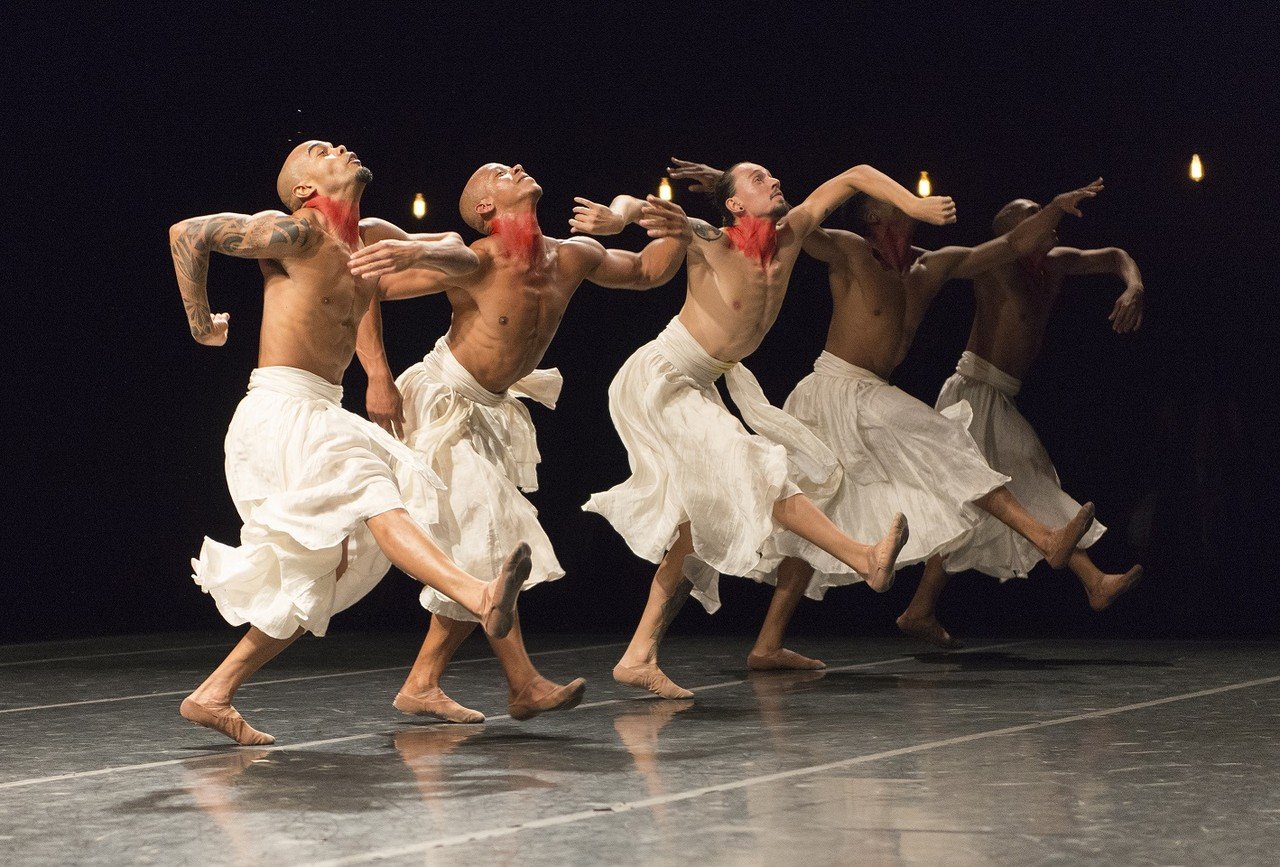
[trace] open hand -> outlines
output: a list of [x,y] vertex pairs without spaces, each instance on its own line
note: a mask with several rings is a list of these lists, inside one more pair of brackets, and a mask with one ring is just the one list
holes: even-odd
[[667,172],[669,177],[673,180],[690,180],[690,190],[694,192],[712,193],[715,184],[722,175],[722,171],[703,164],[687,161],[672,157]]
[[683,209],[673,202],[663,200],[656,196],[649,195],[641,211],[641,218],[637,223],[646,229],[650,238],[681,238],[691,240],[692,234],[687,216]]
[[1083,201],[1095,197],[1103,188],[1103,179],[1099,178],[1086,186],[1057,196],[1050,202],[1051,206],[1056,207],[1067,213],[1080,217],[1084,216],[1079,208]]
[[914,200],[909,216],[934,225],[943,225],[956,222],[956,206],[952,197],[942,196],[932,196]]
[[606,206],[581,197],[575,197],[574,201],[579,204],[573,208],[574,215],[569,221],[572,233],[582,233],[599,236],[619,234],[626,227],[626,220]]
[[1113,330],[1119,334],[1128,333],[1139,329],[1143,321],[1144,289],[1140,286],[1131,286],[1117,298],[1113,309],[1108,318],[1112,323]]

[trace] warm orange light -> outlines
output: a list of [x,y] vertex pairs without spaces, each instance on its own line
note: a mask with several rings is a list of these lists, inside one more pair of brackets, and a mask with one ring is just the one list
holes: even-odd
[[659,198],[665,201],[671,201],[673,198],[673,191],[670,183],[668,177],[663,177],[658,186],[658,194]]
[[917,191],[919,196],[923,198],[928,197],[932,194],[932,184],[927,171],[921,171],[917,185]]
[[413,201],[412,208],[413,217],[420,220],[426,216],[427,210],[427,203],[422,193],[417,193]]
[[1204,176],[1204,172],[1202,162],[1199,154],[1193,154],[1191,160],[1189,170],[1189,177],[1196,182],[1200,182]]

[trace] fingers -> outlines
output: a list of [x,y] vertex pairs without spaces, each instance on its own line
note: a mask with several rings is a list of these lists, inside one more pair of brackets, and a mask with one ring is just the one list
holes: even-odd
[[[588,199],[583,197],[574,197],[574,201],[585,208],[599,208],[603,206]],[[578,207],[573,210],[578,211]]]

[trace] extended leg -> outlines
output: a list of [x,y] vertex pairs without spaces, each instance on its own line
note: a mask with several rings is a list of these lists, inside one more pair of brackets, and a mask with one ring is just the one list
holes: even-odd
[[949,578],[945,570],[943,558],[935,556],[927,561],[920,583],[907,608],[896,622],[899,628],[909,636],[946,649],[957,649],[963,647],[962,643],[952,637],[936,618],[937,602]]
[[1086,590],[1090,605],[1096,612],[1106,608],[1120,595],[1129,589],[1141,579],[1143,572],[1141,565],[1135,565],[1123,574],[1104,574],[1092,561],[1085,550],[1077,548],[1070,556],[1068,564],[1071,569],[1081,580]]
[[399,568],[417,580],[449,597],[478,617],[487,634],[496,637],[505,636],[514,622],[517,596],[531,569],[529,546],[523,542],[518,545],[504,564],[498,576],[487,584],[470,575],[453,563],[410,516],[406,510],[396,509],[369,519],[366,523],[384,553]]
[[447,664],[477,624],[472,621],[461,621],[433,614],[428,631],[414,664],[393,703],[395,708],[406,714],[429,716],[448,722],[463,723],[480,723],[485,719],[481,712],[464,707],[447,696],[439,686],[439,681]]
[[660,563],[652,582],[650,594],[640,621],[629,645],[613,672],[616,681],[645,688],[663,698],[691,698],[693,693],[678,686],[668,679],[658,666],[658,647],[667,629],[690,594],[692,586],[683,574],[683,561],[693,550],[689,524],[680,525],[676,541]]
[[263,666],[296,640],[303,633],[302,628],[288,639],[274,639],[252,626],[226,658],[215,670],[180,706],[180,714],[190,722],[221,732],[242,745],[264,745],[274,743],[274,736],[253,729],[230,704],[238,688]]
[[877,592],[886,592],[893,584],[896,559],[909,536],[906,518],[900,514],[895,515],[888,532],[879,542],[871,546],[855,541],[844,533],[802,493],[775,502],[772,515],[779,524],[830,554],[863,576],[870,587]]
[[813,575],[813,569],[801,559],[788,557],[782,561],[778,569],[775,590],[768,610],[755,643],[747,658],[748,668],[754,670],[767,670],[818,669],[825,668],[825,664],[819,660],[808,658],[782,647],[782,642],[787,627]]
[[1064,567],[1079,542],[1092,524],[1094,517],[1094,505],[1087,502],[1065,526],[1055,529],[1047,527],[1032,516],[1006,487],[999,487],[974,503],[979,506],[1024,537],[1040,550],[1051,567],[1057,569]]

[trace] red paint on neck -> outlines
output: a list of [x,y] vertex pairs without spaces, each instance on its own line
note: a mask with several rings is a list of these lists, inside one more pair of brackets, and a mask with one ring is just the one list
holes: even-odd
[[493,217],[490,223],[490,236],[499,238],[505,253],[510,257],[519,259],[531,268],[537,267],[542,261],[544,252],[543,235],[535,213]]
[[741,215],[735,225],[726,227],[723,230],[729,239],[731,246],[759,264],[763,270],[772,262],[777,250],[777,231],[775,219]]
[[315,194],[304,202],[304,207],[316,209],[324,215],[331,228],[337,232],[337,236],[347,245],[354,248],[358,244],[360,215],[359,202],[341,202],[320,194]]
[[1047,277],[1047,252],[1037,252],[1017,259],[1018,266],[1024,277],[1032,286],[1039,288],[1045,284]]
[[911,247],[913,232],[909,230],[904,231],[893,226],[881,223],[872,225],[873,253],[881,264],[900,274],[914,262]]

